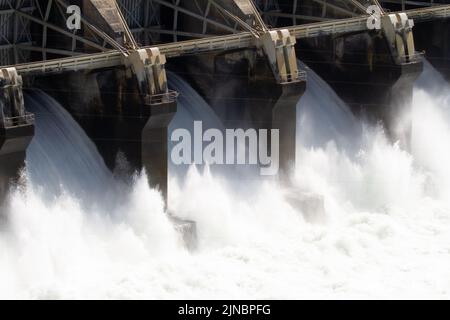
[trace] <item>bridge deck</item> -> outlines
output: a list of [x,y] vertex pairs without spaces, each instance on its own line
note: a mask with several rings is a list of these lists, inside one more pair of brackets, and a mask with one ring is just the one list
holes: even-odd
[[[123,64],[123,56],[121,52],[116,50],[112,50],[101,53],[88,54],[59,59],[20,64],[14,66],[20,74],[24,75],[98,69],[118,66]],[[250,32],[243,32],[236,34],[163,44],[158,46],[159,50],[168,57],[172,57],[207,52],[231,50],[255,47],[257,42]],[[296,26],[286,27],[297,39],[316,37],[321,35],[338,34],[342,34],[363,31],[367,29],[367,15],[354,18],[307,24]],[[444,5],[433,7],[410,10],[406,11],[409,17],[417,22],[422,22],[442,18],[450,17],[450,5]]]

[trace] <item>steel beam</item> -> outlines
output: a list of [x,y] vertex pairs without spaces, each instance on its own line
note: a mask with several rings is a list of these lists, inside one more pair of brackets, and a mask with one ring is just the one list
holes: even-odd
[[[15,66],[20,74],[35,74],[48,73],[107,68],[122,65],[121,53],[115,50],[111,50],[106,52],[53,60],[21,64]],[[169,58],[174,57],[208,52],[233,50],[256,47],[257,43],[251,33],[246,32],[236,34],[163,44],[158,46],[162,54]],[[367,15],[354,18],[337,20],[328,22],[319,22],[285,28],[298,39],[315,37],[319,36],[332,34],[336,35],[350,33],[355,33],[367,31]],[[442,18],[450,17],[450,5],[446,5],[422,9],[410,10],[406,11],[409,18],[414,19],[416,23]],[[144,47],[148,49],[152,47]]]

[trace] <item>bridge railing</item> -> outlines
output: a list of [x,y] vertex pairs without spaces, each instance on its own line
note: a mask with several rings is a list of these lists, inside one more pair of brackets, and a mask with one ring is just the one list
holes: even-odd
[[423,22],[439,18],[446,18],[450,17],[450,5],[439,5],[428,8],[424,9],[424,8],[410,10],[406,11],[408,15],[408,17],[414,19],[415,22]]
[[200,39],[168,43],[159,46],[161,53],[165,54],[168,57],[175,57],[181,55],[186,55],[204,52],[234,50],[242,48],[246,48],[254,46],[254,40],[250,32],[243,32],[237,34]]
[[22,116],[10,117],[5,117],[2,119],[0,119],[0,127],[7,129],[15,127],[25,126],[33,124],[35,122],[35,118],[34,114],[30,113],[27,112],[26,114]]
[[166,93],[159,94],[153,95],[147,95],[144,99],[144,103],[147,105],[152,106],[159,105],[167,103],[171,103],[176,102],[179,95],[180,94],[176,91],[170,90]]
[[89,54],[59,59],[36,62],[15,65],[15,67],[19,73],[26,73],[30,74],[39,73],[56,73],[69,70],[73,71],[89,69],[98,67],[99,65],[104,68],[107,67],[112,67],[122,64],[121,55],[116,51],[109,51],[98,54]]
[[301,70],[297,70],[296,72],[287,74],[281,74],[282,78],[286,77],[287,79],[287,81],[280,83],[283,84],[294,82],[306,81],[307,79],[307,74],[306,72]]
[[412,55],[404,55],[399,58],[401,64],[416,63],[421,61],[424,57],[424,53],[422,52],[417,52]]

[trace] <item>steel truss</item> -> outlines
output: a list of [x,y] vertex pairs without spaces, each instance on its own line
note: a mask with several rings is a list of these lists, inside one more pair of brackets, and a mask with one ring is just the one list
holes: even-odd
[[379,1],[383,6],[395,8],[397,10],[404,10],[417,8],[424,7],[428,7],[450,3],[450,1],[446,0],[379,0]]
[[85,53],[103,52],[114,48],[124,53],[129,49],[140,45],[145,46],[163,43],[237,33],[243,31],[258,32],[268,27],[296,26],[314,22],[353,18],[367,14],[366,9],[368,5],[378,5],[398,4],[404,6],[425,7],[450,1],[446,0],[294,0],[253,0],[257,18],[252,22],[245,16],[231,0],[117,0],[118,5],[125,31],[125,40],[121,43],[104,32],[91,21],[82,16],[82,29],[69,31],[64,24],[69,16],[66,12],[66,6],[75,2],[82,4],[82,0],[0,0],[0,65],[7,65],[25,62],[45,60],[67,56],[73,56]]
[[[227,2],[231,4],[232,0],[118,0],[126,19],[136,38],[147,45],[161,40],[165,42],[191,39],[239,32],[245,30],[240,23],[225,13],[223,9],[228,10]],[[378,0],[253,0],[260,14],[268,26],[275,27],[293,25],[300,25],[306,23],[361,16],[366,14],[367,5],[379,5]],[[190,30],[181,22],[187,19],[201,24],[201,28]],[[236,15],[242,20],[242,16]]]

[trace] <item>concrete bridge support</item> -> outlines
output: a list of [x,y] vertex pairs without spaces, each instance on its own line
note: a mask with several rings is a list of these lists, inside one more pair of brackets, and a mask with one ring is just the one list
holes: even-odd
[[[209,54],[198,57],[184,58],[183,67],[191,82],[207,101],[228,129],[240,128],[245,129],[252,128],[269,130],[274,129],[279,130],[279,156],[280,178],[288,179],[290,171],[295,164],[296,146],[296,107],[306,87],[306,77],[304,73],[298,70],[295,52],[295,38],[291,37],[289,32],[272,32],[260,38],[259,48],[255,50],[244,50],[213,55]],[[268,145],[269,149],[277,147]],[[202,70],[201,74],[197,70]]]
[[177,109],[177,93],[168,90],[165,69],[165,57],[156,49],[147,50],[143,49],[130,52],[128,56],[123,58],[125,67],[107,70],[98,70],[94,72],[76,72],[51,76],[35,80],[35,85],[54,96],[72,115],[96,145],[107,167],[121,180],[129,182],[133,175],[145,168],[148,174],[151,186],[159,189],[167,200],[168,160],[168,127]]
[[[274,103],[271,114],[268,118],[271,123],[271,128],[280,130],[280,175],[282,179],[287,181],[291,170],[295,167],[296,145],[296,131],[297,115],[296,111],[298,102],[306,89],[306,73],[299,70],[295,50],[296,39],[292,36],[288,30],[281,30],[279,31],[267,31],[261,38],[260,42],[272,71],[276,84],[273,90],[273,99]],[[257,87],[251,93],[256,96],[261,92]]]
[[[22,90],[22,79],[13,68],[0,69],[0,207],[2,206],[5,199],[11,186],[18,181],[20,170],[25,166],[25,160],[26,150],[34,134],[34,121],[33,116],[25,111]],[[2,212],[0,208],[0,217]]]
[[142,167],[145,168],[149,177],[150,185],[159,189],[167,201],[168,195],[168,141],[169,137],[168,128],[177,110],[177,92],[169,90],[165,68],[166,60],[165,56],[161,54],[157,48],[150,49],[142,49],[134,51],[126,59],[125,63],[133,73],[138,85],[140,95],[144,111],[144,116],[148,119],[141,131],[141,137],[140,142]]
[[111,103],[116,106],[113,110],[109,110],[108,115],[98,115],[94,121],[90,123],[90,135],[94,140],[107,165],[119,179],[128,180],[137,172],[145,169],[148,175],[150,185],[160,190],[165,200],[167,200],[168,176],[168,127],[177,110],[176,93],[169,92],[151,96],[143,96],[137,89],[135,77],[126,79],[122,72],[118,72],[115,81],[117,86],[115,90],[108,92],[107,75],[102,75],[101,87],[103,103]]
[[[256,59],[254,73],[250,78],[232,78],[233,87],[222,93],[223,87],[219,84],[214,84],[214,90],[219,95],[211,100],[211,104],[216,111],[220,112],[226,128],[245,128],[252,127],[256,129],[279,130],[279,146],[271,145],[269,140],[269,151],[274,152],[275,148],[279,148],[279,158],[280,178],[287,181],[291,170],[294,168],[296,156],[296,114],[297,104],[305,90],[306,84],[305,80],[280,83],[275,80],[266,59]],[[227,65],[227,56],[215,60],[222,68]],[[228,79],[225,83],[231,83]]]

